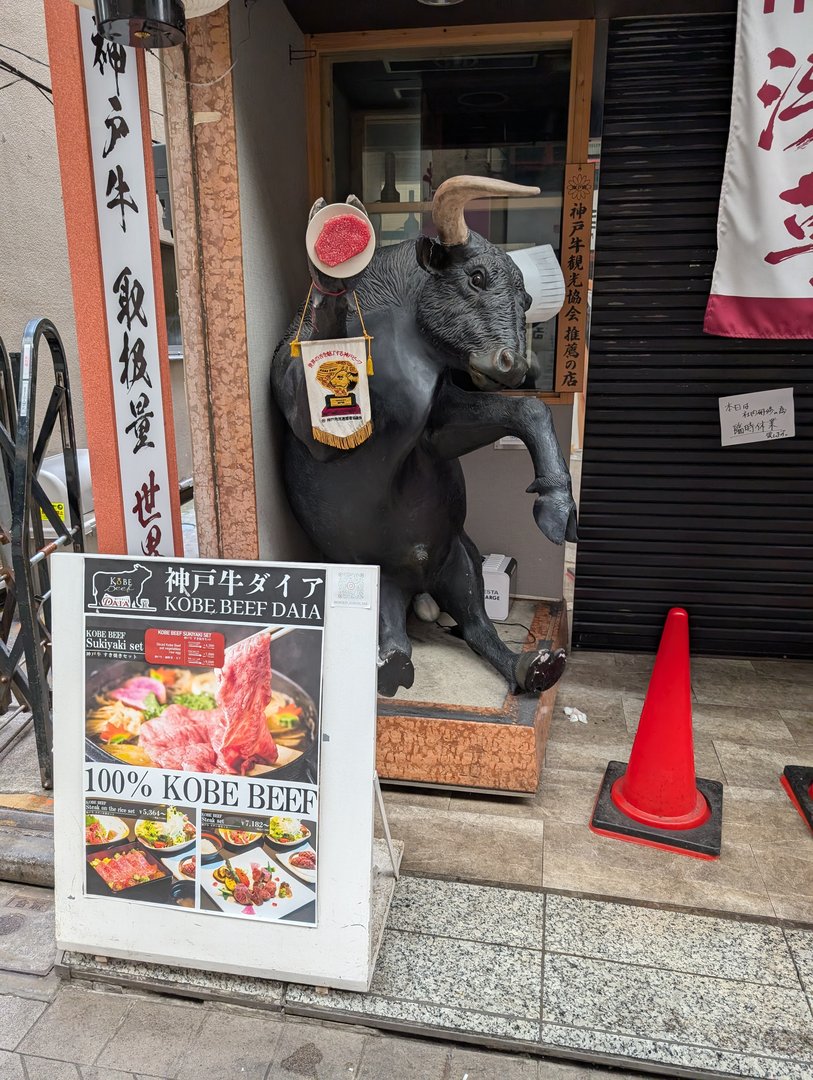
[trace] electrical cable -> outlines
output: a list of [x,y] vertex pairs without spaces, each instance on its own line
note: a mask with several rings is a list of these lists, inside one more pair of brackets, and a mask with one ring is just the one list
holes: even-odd
[[[521,641],[515,641],[503,639],[503,644],[510,645],[525,645],[534,640],[531,628],[522,623],[514,622],[503,622],[499,624],[502,627],[517,627],[526,630],[527,634],[526,638]],[[458,625],[448,626],[435,621],[432,626],[454,637],[462,638],[462,631]]]
[[504,640],[504,644],[525,645],[532,641],[533,637],[531,628],[522,623],[514,622],[505,622],[500,624],[502,626],[518,627],[526,630],[527,634],[526,638],[522,641],[516,641]]
[[41,94],[47,102],[53,106],[53,101],[51,97],[49,97],[47,93],[40,87],[34,84],[34,88]]
[[0,48],[10,51],[44,67],[49,68],[49,64],[45,61],[40,60],[16,48],[12,47],[0,42]]
[[0,59],[0,69],[1,69],[36,87],[42,93],[52,94],[51,87],[41,82],[26,74],[3,59]]
[[175,81],[182,81],[189,86],[203,88],[213,86],[220,82],[228,76],[237,64],[237,57],[232,63],[226,71],[216,78],[212,80],[203,82],[197,82],[190,80],[183,79],[174,71],[151,49],[145,50],[158,61]]
[[236,54],[243,44],[249,41],[252,35],[251,20],[252,7],[256,0],[243,0],[247,13],[247,33],[243,39],[235,44],[233,48],[235,58],[229,68],[219,76],[209,81],[199,82],[184,79],[167,65],[153,49],[145,50],[158,61],[175,81],[182,81],[188,86],[203,88],[215,85],[227,77],[235,67],[239,58]]

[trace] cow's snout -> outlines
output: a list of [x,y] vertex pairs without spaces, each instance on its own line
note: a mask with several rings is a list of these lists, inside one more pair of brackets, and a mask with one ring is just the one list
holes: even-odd
[[509,348],[500,348],[484,353],[472,354],[469,359],[469,373],[475,384],[482,389],[515,388],[521,384],[528,372],[528,363],[521,354]]

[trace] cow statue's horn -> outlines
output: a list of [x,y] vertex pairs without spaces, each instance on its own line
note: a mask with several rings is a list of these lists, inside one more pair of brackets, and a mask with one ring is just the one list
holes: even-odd
[[541,193],[538,187],[520,185],[494,178],[469,176],[455,176],[443,182],[435,193],[432,205],[432,218],[440,240],[446,247],[465,243],[468,238],[469,230],[464,218],[464,206],[471,200],[489,197],[499,197],[534,196]]

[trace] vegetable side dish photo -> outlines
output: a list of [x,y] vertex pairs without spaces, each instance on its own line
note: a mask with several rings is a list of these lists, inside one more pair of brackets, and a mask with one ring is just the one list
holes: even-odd
[[165,821],[157,821],[149,819],[139,819],[135,826],[135,836],[150,849],[157,850],[176,851],[194,842],[196,831],[194,824],[190,822],[187,816],[173,807],[168,807]]
[[285,845],[298,843],[310,836],[310,830],[299,821],[292,818],[275,816],[269,820],[268,835],[274,843]]

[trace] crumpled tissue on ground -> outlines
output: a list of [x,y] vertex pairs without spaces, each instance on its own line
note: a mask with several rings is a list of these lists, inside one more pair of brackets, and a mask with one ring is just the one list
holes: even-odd
[[588,721],[587,715],[579,709],[570,707],[564,707],[563,711],[571,722],[578,722],[586,724]]

